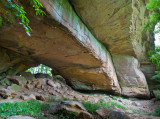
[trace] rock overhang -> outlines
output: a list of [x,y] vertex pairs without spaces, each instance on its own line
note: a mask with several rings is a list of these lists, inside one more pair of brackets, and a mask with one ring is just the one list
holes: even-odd
[[[67,0],[40,0],[44,6],[47,12],[47,16],[43,18],[33,16],[31,13],[28,18],[32,19],[31,26],[33,30],[32,37],[28,37],[25,33],[20,25],[15,24],[10,27],[5,29],[5,28],[0,31],[0,44],[4,47],[20,53],[24,55],[31,56],[35,60],[42,63],[55,68],[70,82],[75,89],[92,90],[102,90],[112,92],[117,94],[121,94],[121,89],[119,85],[119,81],[117,79],[117,75],[115,71],[116,66],[113,66],[112,59],[109,52],[106,50],[105,45],[107,44],[108,48],[112,54],[116,53],[121,54],[127,54],[138,57],[139,54],[143,56],[139,58],[143,60],[146,58],[145,49],[141,47],[143,43],[140,35],[139,39],[141,43],[137,42],[137,37],[133,40],[138,48],[140,53],[137,55],[133,46],[131,35],[128,33],[130,28],[128,19],[132,17],[129,13],[133,12],[132,9],[133,2],[129,1],[126,1],[125,6],[121,4],[126,0],[120,1],[108,1],[109,3],[113,3],[121,8],[120,4],[123,6],[122,9],[118,9],[115,5],[113,12],[115,12],[114,19],[105,18],[110,20],[111,23],[107,22],[106,25],[101,25],[104,27],[99,27],[100,31],[98,31],[91,29],[93,24],[90,26],[85,21],[82,16],[79,18]],[[88,16],[92,15],[91,19],[92,23],[99,24],[97,22],[103,15],[100,17],[95,17],[93,13],[89,12],[90,13],[85,12]],[[125,8],[129,8],[127,14],[120,16],[125,20],[121,23],[119,20],[119,16],[115,15],[121,11],[122,13],[128,9]],[[105,4],[102,3],[105,1],[99,1],[97,5],[104,5],[102,9],[105,9]],[[146,92],[144,95],[149,96],[147,83],[145,86]],[[108,31],[110,36],[105,39],[104,35],[107,34],[104,32]],[[113,25],[117,20],[121,27],[115,26]],[[91,33],[86,26],[83,22],[85,22],[91,31]],[[7,36],[9,32],[12,37]],[[139,94],[133,94],[135,97],[139,95]],[[97,7],[97,11],[102,8]],[[91,34],[93,33],[97,38],[97,39]],[[83,2],[78,0],[74,2]],[[103,43],[103,38],[99,38],[104,37],[104,41]],[[99,39],[103,44],[98,41]],[[136,27],[140,24],[136,25]],[[109,25],[110,27],[106,27]],[[109,29],[106,30],[104,28]],[[118,30],[123,29],[120,31]]]

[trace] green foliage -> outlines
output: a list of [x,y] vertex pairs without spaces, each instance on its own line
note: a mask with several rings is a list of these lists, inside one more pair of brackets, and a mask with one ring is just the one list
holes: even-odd
[[152,50],[148,52],[148,53],[150,57],[150,61],[151,59],[152,63],[156,65],[157,70],[160,70],[160,47],[156,47],[155,50]]
[[158,88],[160,88],[160,83],[159,85],[160,82],[160,47],[156,47],[155,50],[152,50],[148,52],[150,59],[152,62],[152,63],[156,65],[156,69],[159,71],[155,71],[155,75],[150,79],[152,80],[157,80],[155,81],[159,82],[156,86]]
[[[25,12],[24,7],[19,4],[18,4],[18,0],[16,0],[17,2],[13,2],[13,0],[0,0],[1,1],[5,4],[3,5],[8,8],[7,14],[8,12],[9,14],[9,12],[13,14],[15,17],[16,18],[20,18],[21,20],[20,24],[23,25],[24,29],[25,28],[26,33],[30,36],[31,36],[30,33],[32,30],[30,26],[29,27],[29,22],[30,22],[26,15],[26,10]],[[40,9],[43,7],[41,3],[37,0],[30,0],[30,4],[32,5],[32,8],[33,6],[36,12],[36,15],[42,15],[42,16],[46,13],[42,10]]]
[[0,17],[0,28],[2,25],[3,20],[1,16]]
[[160,90],[154,90],[153,92],[155,96],[156,100],[160,100]]
[[49,102],[53,102],[64,101],[68,101],[71,100],[67,98],[59,99],[55,99],[54,97],[52,98],[52,97],[46,101]]
[[37,15],[43,15],[41,16],[45,15],[45,12],[40,8],[43,8],[43,5],[37,0],[30,0],[30,4],[35,8],[36,14]]
[[39,117],[43,118],[43,115],[41,113],[45,107],[46,106],[48,106],[40,103],[41,102],[39,102],[32,100],[25,102],[7,103],[9,102],[0,104],[0,118],[7,118],[11,116],[20,115],[26,115],[34,117]]
[[160,106],[158,106],[153,114],[153,115],[158,116],[160,116]]
[[72,113],[74,112],[70,113],[72,112],[68,113],[59,113],[55,115],[59,118],[57,119],[77,119],[78,115],[77,113]]
[[[145,29],[148,30],[154,30],[156,24],[159,23],[160,19],[160,1],[158,0],[149,0],[149,3],[147,4],[147,8],[150,12],[151,10],[151,13],[145,26]],[[158,33],[160,31],[160,27],[159,25],[157,29],[155,29],[155,33]]]
[[100,99],[98,103],[84,102],[82,102],[82,103],[87,110],[89,112],[93,114],[99,107],[110,108],[116,108],[127,109],[124,105],[118,104],[119,103],[108,101],[107,103],[105,99]]
[[29,69],[25,71],[27,72],[31,72],[33,74],[41,73],[50,75],[51,76],[52,76],[52,72],[51,74],[52,69],[49,67],[42,64],[41,64],[37,67],[32,67]]

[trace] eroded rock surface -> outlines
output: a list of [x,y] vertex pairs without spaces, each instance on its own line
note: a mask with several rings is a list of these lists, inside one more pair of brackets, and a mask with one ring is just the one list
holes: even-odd
[[[56,69],[67,81],[74,89],[83,90],[99,90],[116,94],[121,94],[121,89],[117,79],[117,75],[120,70],[116,67],[117,73],[116,75],[115,69],[110,54],[122,54],[126,56],[128,55],[136,57],[140,61],[146,61],[146,51],[152,47],[152,42],[150,43],[152,36],[149,34],[143,33],[141,28],[144,24],[147,11],[145,7],[146,1],[140,0],[129,1],[127,0],[119,0],[105,1],[101,0],[97,1],[87,0],[89,1],[79,0],[38,0],[42,3],[47,14],[45,17],[39,17],[32,14],[32,8],[29,7],[27,2],[23,1],[27,7],[28,17],[31,20],[30,25],[32,29],[31,37],[27,36],[22,27],[18,22],[18,20],[13,22],[13,24],[4,23],[0,30],[0,46],[32,59],[39,63],[41,63]],[[137,71],[131,75],[136,75],[130,77],[130,73],[125,71],[126,70],[121,71],[121,76],[123,77],[126,75],[130,78],[123,78],[123,83],[120,81],[123,92],[123,95],[134,97],[139,97],[139,95],[148,97],[148,87],[144,76],[141,71],[133,66],[131,71]],[[41,88],[42,84],[36,84],[36,88]],[[5,8],[2,7],[0,13],[5,12]],[[33,87],[28,84],[26,88],[32,89]],[[126,62],[120,67],[124,69]],[[2,66],[2,67],[4,72],[7,68]],[[19,72],[21,68],[19,68],[14,74]],[[70,3],[74,6],[76,13],[75,12]],[[7,58],[5,62],[8,69],[7,63],[8,59]],[[127,82],[133,80],[133,84]],[[138,65],[136,61],[134,65]],[[76,15],[80,15],[80,18]],[[128,92],[124,92],[128,90]]]
[[111,1],[105,0],[97,0],[93,2],[93,0],[70,0],[74,7],[77,13],[81,18],[86,25],[96,38],[103,43],[112,54],[125,54],[129,55],[134,56],[140,60],[144,60],[147,58],[146,55],[146,51],[150,49],[153,45],[153,37],[148,33],[144,33],[142,27],[145,23],[145,19],[148,15],[148,11],[147,11],[145,6],[147,2],[147,0],[112,0]]
[[[71,6],[67,0],[40,0],[47,12],[47,16],[43,17],[37,17],[34,15],[30,14],[28,18],[32,21],[30,25],[33,29],[31,37],[27,36],[22,27],[18,22],[8,27],[4,25],[0,32],[0,45],[6,48],[11,49],[24,55],[29,56],[39,62],[56,69],[56,70],[68,80],[75,89],[88,90],[101,90],[108,91],[114,93],[120,94],[121,92],[115,71],[114,66],[113,68],[112,60],[109,53],[102,44],[97,41],[73,10]],[[79,86],[79,84],[83,84],[85,86]],[[29,10],[28,13],[32,13]],[[28,10],[31,8],[27,8]]]
[[150,95],[146,80],[145,76],[144,75],[140,69],[138,62],[138,60],[131,56],[121,55],[113,55],[113,60],[116,70],[118,78],[118,80],[120,84],[122,91],[122,95],[130,97],[134,97],[134,96],[139,97],[146,98],[144,97],[149,97]]

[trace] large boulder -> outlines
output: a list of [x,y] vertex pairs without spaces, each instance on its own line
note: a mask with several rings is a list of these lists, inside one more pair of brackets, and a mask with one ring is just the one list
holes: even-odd
[[59,102],[51,103],[49,109],[49,113],[54,114],[60,113],[64,113],[68,114],[70,113],[75,114],[73,113],[77,114],[78,118],[77,116],[77,119],[94,119],[92,115],[88,112],[87,112],[85,108],[81,103],[74,101],[63,101]]
[[122,91],[122,95],[130,97],[143,97],[141,98],[149,97],[150,95],[148,88],[148,87],[145,76],[144,75],[140,69],[140,67],[138,63],[137,59],[133,58],[135,57],[124,55],[113,55],[113,60],[116,70],[118,78],[118,80],[120,84]]

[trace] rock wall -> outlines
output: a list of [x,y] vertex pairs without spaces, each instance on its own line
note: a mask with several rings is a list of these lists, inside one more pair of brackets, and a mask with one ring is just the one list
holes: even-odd
[[68,1],[64,0],[40,0],[46,10],[47,15],[44,17],[39,17],[34,15],[31,11],[32,9],[28,7],[28,13],[30,13],[28,16],[31,21],[30,25],[32,29],[31,37],[27,36],[22,27],[18,22],[9,26],[7,25],[2,26],[0,33],[0,45],[4,47],[20,53],[24,55],[32,57],[36,61],[56,69],[63,77],[68,80],[75,89],[88,90],[101,90],[118,94],[121,94],[121,92],[115,71],[110,54],[100,42],[96,40],[87,28],[81,21],[79,17],[76,15]]
[[[147,84],[146,79],[144,75],[140,69],[138,62],[139,61],[132,56],[120,55],[113,55],[113,59],[114,65],[116,69],[118,80],[122,90],[122,95],[125,96],[129,97],[133,97],[138,96],[136,97],[141,97],[145,98],[147,96],[149,97],[149,90]],[[146,95],[147,93],[148,95]]]
[[148,33],[144,32],[142,27],[144,26],[146,21],[146,17],[148,16],[148,12],[145,5],[148,0],[115,0],[109,1],[103,0],[99,0],[93,2],[92,0],[70,0],[75,9],[77,13],[81,18],[82,20],[97,39],[98,40],[103,43],[106,47],[111,53],[112,54],[118,54],[129,55],[133,56],[139,60],[139,61],[143,61],[147,59],[148,59],[147,54],[147,50],[152,49],[154,45],[153,42],[153,36]]
[[[81,18],[84,23],[85,23],[96,38],[102,43],[103,43],[110,52],[113,57],[115,68],[117,72],[118,80],[121,82],[122,79],[119,77],[129,77],[131,78],[123,78],[123,82],[128,82],[128,79],[131,81],[134,81],[133,84],[134,85],[134,82],[139,81],[137,82],[142,82],[144,83],[140,83],[140,87],[144,88],[143,92],[139,87],[138,85],[134,86],[134,89],[130,86],[130,83],[120,83],[121,88],[123,87],[127,87],[128,92],[125,92],[122,88],[122,94],[127,94],[125,93],[133,92],[131,95],[135,92],[141,95],[141,93],[145,94],[149,94],[148,91],[147,83],[143,73],[142,73],[138,67],[138,62],[142,63],[145,62],[149,62],[148,59],[147,52],[154,47],[153,41],[153,35],[147,32],[143,32],[143,25],[144,27],[146,20],[147,15],[148,17],[148,12],[146,9],[146,4],[149,0],[115,0],[107,1],[101,0],[97,1],[87,0],[88,1],[82,0],[70,0],[75,9],[77,13]],[[116,54],[120,55],[118,56],[123,55],[123,57],[116,57],[116,61],[114,57]],[[130,76],[131,73],[128,71],[134,71],[134,76]],[[132,57],[128,63],[128,56]],[[133,63],[131,67],[127,67],[129,66],[131,62]],[[132,77],[140,77],[134,79]],[[134,69],[135,70],[139,71],[135,73]],[[121,73],[121,76],[119,76],[119,73]],[[127,69],[122,71],[122,69],[126,69],[125,68]]]
[[35,61],[31,59],[31,58],[20,54],[4,48],[0,47],[0,79],[3,79],[5,76],[10,75],[14,75],[29,68],[30,67],[35,65]]
[[[143,33],[141,28],[144,24],[147,11],[146,12],[145,4],[146,4],[144,0],[119,0],[105,1],[101,0],[97,1],[87,0],[38,0],[42,3],[47,14],[45,17],[39,17],[34,15],[32,11],[33,9],[29,7],[26,2],[22,3],[26,6],[28,17],[31,21],[30,25],[33,30],[30,37],[26,35],[21,25],[19,25],[18,20],[9,25],[7,23],[2,26],[0,30],[0,46],[4,47],[27,57],[30,57],[38,63],[42,63],[56,69],[72,86],[73,88],[81,90],[100,90],[117,94],[121,94],[121,88],[123,95],[133,97],[149,97],[148,85],[147,85],[145,77],[138,67],[138,61],[142,62],[146,61],[147,57],[146,53],[148,49],[152,48],[152,44],[150,45],[149,39],[151,38],[150,34]],[[114,57],[119,53],[121,57]],[[133,84],[127,82],[133,80]],[[112,58],[113,56],[114,64],[112,62]],[[5,7],[1,12],[5,11]],[[130,86],[134,84],[134,88]]]

